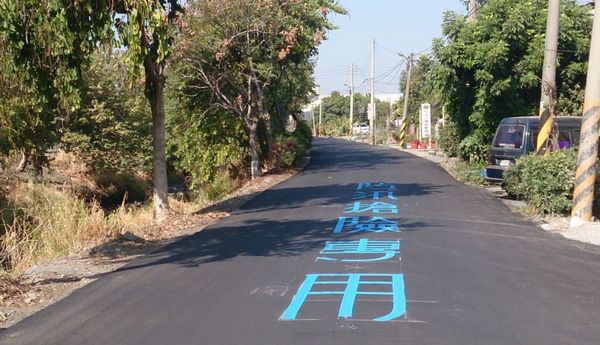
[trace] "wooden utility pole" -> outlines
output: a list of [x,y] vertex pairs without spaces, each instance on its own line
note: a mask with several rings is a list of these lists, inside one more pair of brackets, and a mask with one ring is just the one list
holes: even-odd
[[573,197],[573,206],[570,223],[572,227],[577,226],[592,220],[592,210],[594,198],[594,190],[596,175],[596,171],[595,167],[598,155],[598,144],[600,113],[600,16],[595,14],[592,32],[592,39],[588,63],[588,67],[583,115],[581,129],[580,145],[578,153],[578,160],[575,181],[575,187]]
[[549,0],[548,5],[548,15],[546,31],[544,58],[541,92],[540,115],[540,129],[536,143],[536,151],[539,155],[543,153],[547,154],[551,151],[550,141],[554,123],[554,107],[556,96],[556,70],[559,28],[560,10],[560,0]]
[[376,144],[375,133],[375,121],[376,117],[375,98],[374,94],[375,92],[375,41],[373,38],[372,44],[372,48],[371,71],[371,84],[370,93],[371,91],[370,100],[370,106],[371,114],[370,118],[371,144],[374,145]]
[[476,18],[477,6],[477,0],[469,0],[468,7],[468,13],[467,17],[468,21],[472,21]]
[[410,90],[411,79],[412,67],[413,54],[411,53],[408,59],[408,67],[407,78],[405,88],[404,96],[403,113],[401,123],[400,125],[399,148],[405,148],[405,143],[408,125],[407,115],[408,111],[408,107]]
[[353,122],[354,108],[354,64],[351,64],[351,68],[350,87],[350,92],[349,90],[350,96],[350,134],[352,137],[353,131],[353,126],[354,120]]

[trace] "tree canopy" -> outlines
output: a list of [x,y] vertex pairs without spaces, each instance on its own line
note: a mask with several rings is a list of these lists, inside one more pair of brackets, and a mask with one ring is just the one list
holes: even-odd
[[[433,54],[438,63],[432,74],[434,81],[442,93],[447,111],[460,128],[461,136],[466,137],[466,143],[477,143],[482,155],[500,119],[509,116],[536,115],[540,97],[540,82],[542,69],[547,6],[547,0],[488,0],[478,11],[476,20],[468,22],[464,16],[452,12],[446,13],[442,27],[444,38],[434,41]],[[573,0],[561,1],[559,50],[557,74],[558,111],[564,114],[579,114],[583,101],[581,91],[585,80],[586,62],[592,23],[587,8],[580,6]]]

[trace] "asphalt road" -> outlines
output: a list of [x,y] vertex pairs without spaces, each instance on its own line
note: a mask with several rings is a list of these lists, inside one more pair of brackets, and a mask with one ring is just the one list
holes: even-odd
[[297,176],[265,192],[225,220],[101,278],[54,305],[20,322],[0,335],[0,344],[152,344],[261,345],[328,344],[427,344],[477,344],[594,344],[600,344],[600,249],[549,234],[524,221],[485,191],[460,184],[431,162],[394,150],[335,140],[316,140],[310,165]]

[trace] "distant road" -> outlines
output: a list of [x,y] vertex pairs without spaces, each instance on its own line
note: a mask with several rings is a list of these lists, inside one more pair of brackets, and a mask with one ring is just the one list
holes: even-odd
[[58,303],[26,319],[0,334],[0,344],[90,345],[103,344],[175,345],[180,344],[224,345],[285,345],[328,344],[353,345],[435,345],[600,344],[600,248],[573,242],[541,230],[523,220],[483,190],[458,183],[437,165],[404,152],[334,139],[316,139],[310,165],[297,176],[261,194],[230,217],[202,231],[174,243],[92,283]]

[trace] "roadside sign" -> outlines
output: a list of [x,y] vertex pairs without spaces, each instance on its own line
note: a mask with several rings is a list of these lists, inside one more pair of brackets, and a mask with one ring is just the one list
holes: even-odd
[[425,104],[421,104],[421,137],[423,138],[427,138],[431,137],[431,108],[429,103],[423,103]]

